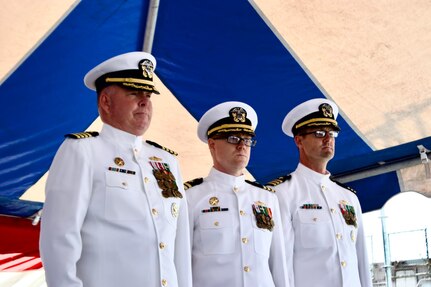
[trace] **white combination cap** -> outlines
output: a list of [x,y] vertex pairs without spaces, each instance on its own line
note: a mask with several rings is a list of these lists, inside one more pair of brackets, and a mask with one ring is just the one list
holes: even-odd
[[151,54],[144,52],[131,52],[122,54],[109,59],[99,64],[87,73],[84,78],[84,82],[87,87],[92,90],[99,91],[110,85],[119,85],[127,89],[138,90],[143,90],[159,94],[153,85],[154,72],[156,65],[156,59]]
[[291,137],[293,137],[305,128],[328,126],[332,127],[339,132],[340,129],[336,120],[338,113],[338,107],[334,102],[323,98],[317,98],[309,100],[298,105],[289,112],[284,119],[282,125],[282,129],[285,134]]
[[255,136],[255,131],[258,122],[255,110],[250,106],[242,102],[233,101],[229,101],[217,105],[207,111],[199,120],[197,132],[199,139],[206,143],[207,143],[208,139],[215,135],[219,135],[225,133],[246,133]]

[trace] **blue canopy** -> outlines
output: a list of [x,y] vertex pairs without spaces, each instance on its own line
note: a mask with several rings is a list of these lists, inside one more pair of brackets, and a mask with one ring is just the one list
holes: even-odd
[[[288,110],[308,99],[326,96],[313,81],[248,1],[242,0],[199,1],[195,0],[163,0],[160,4],[152,52],[158,60],[157,75],[189,112],[198,120],[209,107],[224,101],[235,100],[246,102],[255,108],[259,116],[258,144],[254,150],[248,169],[258,181],[263,183],[294,170],[299,160],[294,142],[281,132],[281,123]],[[23,63],[0,86],[0,101],[4,108],[0,123],[0,205],[13,202],[15,206],[10,208],[16,216],[17,204],[29,209],[21,215],[26,217],[29,210],[41,207],[40,203],[16,200],[47,171],[55,153],[67,133],[85,130],[98,115],[94,94],[83,85],[82,78],[89,69],[104,60],[118,54],[142,49],[147,13],[149,4],[147,0],[116,1],[112,0],[89,1],[83,0],[75,8]],[[431,137],[379,151],[373,151],[355,132],[341,115],[338,119],[342,132],[337,140],[336,157],[330,162],[329,169],[335,177],[342,176],[405,160],[419,157],[417,145],[431,146]],[[382,174],[349,182],[350,186],[357,190],[364,212],[380,208],[388,198],[400,191],[396,171],[390,171]],[[3,208],[2,213],[9,214],[8,208]]]

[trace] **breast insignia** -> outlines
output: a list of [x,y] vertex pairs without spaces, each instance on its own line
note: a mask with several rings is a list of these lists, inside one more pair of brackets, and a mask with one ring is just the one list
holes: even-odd
[[255,181],[245,180],[246,183],[247,181],[247,183],[252,185],[263,189],[271,192],[273,193],[277,192],[275,190],[267,186],[261,184]]
[[277,178],[267,183],[266,185],[271,186],[276,186],[286,181],[291,179],[293,177],[290,174],[289,175],[285,175]]
[[184,185],[184,189],[186,190],[194,186],[196,186],[202,183],[203,182],[203,178],[201,177],[202,178],[198,178],[185,182]]
[[357,193],[356,190],[355,190],[352,188],[342,183],[337,181],[330,177],[331,180],[340,186],[354,193],[355,194]]
[[89,131],[85,132],[75,133],[66,134],[65,136],[66,138],[77,139],[81,139],[93,137],[97,137],[99,134],[98,132],[94,131]]
[[151,145],[161,149],[175,156],[176,156],[179,154],[177,153],[176,152],[172,150],[162,146],[154,142],[147,140],[146,139],[146,143],[150,144]]

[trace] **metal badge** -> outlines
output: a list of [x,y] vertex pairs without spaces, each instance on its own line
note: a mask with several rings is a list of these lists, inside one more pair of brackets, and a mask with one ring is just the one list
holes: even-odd
[[176,178],[170,170],[168,163],[150,161],[149,163],[153,169],[153,174],[157,181],[159,188],[162,189],[162,196],[166,198],[173,197],[182,198],[183,196],[179,190],[176,182]]
[[171,208],[171,213],[174,218],[178,217],[179,211],[179,207],[176,203],[172,203]]
[[139,62],[139,67],[142,72],[142,73],[145,78],[148,78],[152,79],[153,78],[154,64],[148,59],[144,59]]
[[332,118],[333,118],[333,111],[332,107],[328,104],[326,103],[319,105],[319,109],[325,117]]
[[355,242],[356,238],[355,232],[353,229],[350,234],[352,242]]
[[357,227],[357,220],[355,211],[353,206],[346,204],[348,203],[344,200],[341,200],[339,204],[340,210],[347,225],[352,225],[355,227]]
[[122,167],[120,166],[124,166],[125,162],[124,161],[121,157],[116,157],[114,160],[114,162],[116,165]]
[[252,209],[256,219],[256,223],[259,228],[266,229],[270,231],[272,231],[274,227],[275,224],[273,219],[272,218],[272,213],[271,208],[265,206],[262,202],[259,201],[252,204]]
[[233,107],[229,112],[230,116],[233,120],[235,122],[240,122],[244,123],[246,121],[247,113],[244,108],[240,107]]
[[209,204],[213,206],[214,206],[218,205],[219,201],[220,200],[216,197],[211,197],[209,200]]

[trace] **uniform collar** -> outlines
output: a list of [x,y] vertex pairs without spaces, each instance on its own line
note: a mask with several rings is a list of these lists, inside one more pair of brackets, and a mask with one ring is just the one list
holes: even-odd
[[209,174],[207,178],[209,180],[213,180],[231,186],[240,187],[245,184],[245,179],[244,175],[238,176],[233,176],[219,171],[213,167],[212,167]]
[[137,136],[121,130],[113,127],[107,124],[103,124],[102,129],[100,134],[101,136],[113,141],[117,144],[125,148],[132,148],[141,149],[143,140],[141,136]]
[[306,178],[307,178],[313,182],[318,184],[326,182],[331,180],[329,178],[331,174],[328,172],[327,174],[323,174],[316,172],[313,170],[300,163],[299,163],[297,167],[296,172],[297,174],[305,177]]

